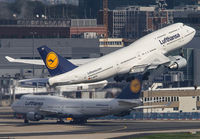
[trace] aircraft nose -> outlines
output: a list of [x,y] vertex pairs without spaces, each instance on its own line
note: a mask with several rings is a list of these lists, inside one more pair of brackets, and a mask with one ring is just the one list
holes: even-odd
[[190,32],[193,32],[194,36],[196,34],[196,30],[194,28],[187,26],[189,28]]
[[193,31],[197,31],[192,27],[188,26],[189,29]]
[[192,27],[192,31],[194,31],[194,36],[196,34],[196,30],[193,28]]
[[14,106],[15,108],[16,103],[15,101],[11,106],[12,110],[13,108]]
[[11,106],[12,109],[15,110],[17,103],[18,102],[14,102]]

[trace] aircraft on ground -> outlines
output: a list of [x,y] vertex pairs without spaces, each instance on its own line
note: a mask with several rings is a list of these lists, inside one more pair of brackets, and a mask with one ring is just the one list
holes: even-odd
[[[30,119],[30,121],[38,121],[43,119],[46,117],[54,117],[59,119],[58,123],[63,123],[63,118],[68,118],[72,119],[72,123],[86,123],[88,118],[104,116],[114,114],[118,116],[123,116],[129,114],[132,109],[150,108],[150,106],[138,106],[142,104],[142,100],[139,99],[141,91],[141,77],[138,77],[130,82],[122,91],[116,98],[110,99],[72,99],[61,97],[56,96],[40,95],[24,95],[17,101],[12,104],[12,108],[16,114],[20,114],[23,115],[24,123],[28,123]],[[155,106],[155,105],[151,107],[163,107],[167,105],[161,105]]]
[[168,53],[172,51],[182,47],[186,44],[192,40],[196,32],[195,29],[181,23],[176,23],[163,28],[147,35],[136,41],[127,47],[123,48],[101,57],[95,60],[82,65],[78,67],[78,66],[74,64],[62,57],[54,51],[50,49],[46,46],[42,46],[38,48],[38,50],[46,66],[52,76],[48,80],[49,85],[58,85],[84,83],[88,83],[100,81],[112,77],[117,81],[127,80],[128,81],[132,80],[135,76],[140,75],[147,76],[148,71],[155,69],[162,65],[170,69],[179,69],[187,65],[186,59],[181,56],[168,56]]

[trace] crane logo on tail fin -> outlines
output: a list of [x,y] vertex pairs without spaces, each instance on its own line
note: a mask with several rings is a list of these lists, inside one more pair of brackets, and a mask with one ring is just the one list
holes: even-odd
[[57,68],[57,67],[59,63],[58,56],[55,54],[57,53],[51,52],[49,53],[48,54],[46,58],[46,64],[48,68],[52,70],[56,68]]
[[131,81],[130,86],[130,90],[134,93],[138,93],[141,89],[141,84],[139,80],[137,79],[135,79]]

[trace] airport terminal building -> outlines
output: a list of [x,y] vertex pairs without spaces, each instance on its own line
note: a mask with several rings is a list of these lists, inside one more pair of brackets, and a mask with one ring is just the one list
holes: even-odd
[[[143,92],[143,96],[144,106],[153,105],[164,105],[168,103],[169,103],[169,106],[163,108],[159,108],[145,109],[142,111],[145,113],[150,113],[148,112],[157,113],[165,113],[190,112],[200,112],[200,90],[195,90],[195,88],[181,88],[177,89],[173,89],[152,91],[147,91]],[[155,102],[152,102],[153,101]]]

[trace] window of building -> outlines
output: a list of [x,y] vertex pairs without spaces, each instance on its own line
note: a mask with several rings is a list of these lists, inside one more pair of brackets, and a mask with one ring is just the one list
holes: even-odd
[[158,101],[158,99],[160,98],[156,97],[157,103]]
[[177,97],[174,97],[174,101],[177,101],[176,98]]
[[162,102],[162,97],[160,97],[159,100],[159,102]]
[[170,97],[168,97],[168,102],[170,102]]
[[178,111],[178,107],[173,107],[174,112],[175,111]]
[[200,106],[197,106],[197,110],[200,110]]
[[172,96],[171,99],[172,103],[174,101]]
[[197,101],[199,101],[199,96],[197,96]]

